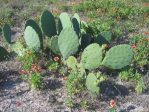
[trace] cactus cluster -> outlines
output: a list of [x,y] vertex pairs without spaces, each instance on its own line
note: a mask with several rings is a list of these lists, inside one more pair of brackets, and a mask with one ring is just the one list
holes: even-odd
[[[70,18],[68,14],[64,12],[60,14],[58,21],[58,26],[56,30],[56,25],[53,14],[47,10],[45,10],[42,15],[41,18],[41,27],[44,34],[48,37],[51,37],[47,39],[49,40],[48,43],[49,44],[51,50],[52,50],[54,54],[61,54],[63,57],[65,59],[74,54],[78,51],[79,46],[79,42],[80,26],[80,19],[78,14],[74,14],[72,21]],[[74,20],[78,24],[77,27],[74,23]]]
[[[78,14],[73,14],[75,15],[71,19],[67,13],[61,13],[58,20],[58,25],[56,28],[56,23],[54,17],[50,11],[46,10],[42,13],[42,14],[40,22],[40,26],[33,20],[31,19],[27,20],[25,25],[24,38],[27,48],[37,51],[44,48],[44,38],[46,42],[47,42],[48,46],[54,54],[58,55],[62,55],[63,59],[66,60],[66,63],[68,67],[69,68],[74,72],[86,77],[86,84],[87,89],[92,93],[96,95],[99,94],[100,90],[100,83],[106,79],[106,78],[99,73],[93,74],[95,73],[90,73],[86,76],[86,72],[85,69],[90,70],[98,68],[102,66],[112,69],[120,69],[130,64],[131,61],[133,56],[133,52],[130,45],[124,44],[115,46],[110,49],[106,52],[104,47],[101,46],[104,44],[110,43],[112,37],[110,32],[101,32],[99,37],[95,39],[93,39],[91,35],[87,34],[86,33],[85,31],[81,30],[81,23],[85,26],[83,27],[88,27],[86,23],[85,22],[81,22],[80,18]],[[6,24],[3,28],[3,34],[5,38],[6,42],[10,44],[12,49],[20,56],[22,56],[26,50],[23,45],[18,42],[12,43],[11,32],[11,28]],[[1,60],[5,59],[8,55],[9,54],[4,48],[0,46],[0,60]],[[78,63],[77,59],[73,56],[71,56],[75,54],[79,51],[77,50],[83,50],[81,57],[80,63]],[[83,32],[83,34],[80,33]],[[47,38],[48,41],[46,41]]]
[[95,44],[90,44],[89,46],[85,48],[83,52],[81,57],[81,61],[85,69],[90,69],[88,70],[98,68],[99,66],[103,66],[107,67],[111,69],[120,69],[130,64],[131,61],[133,57],[133,52],[130,45],[125,44],[119,45],[112,47],[109,51],[105,53],[105,57],[103,57],[103,52],[102,52],[103,50],[99,45],[94,43]]
[[[10,26],[7,24],[6,23],[3,27],[3,37],[5,38],[7,46],[10,48],[10,52],[11,51],[19,56],[22,56],[24,54],[25,50],[23,45],[19,42],[13,42],[12,38],[12,34],[11,31],[12,33]],[[9,57],[10,54],[4,47],[0,46],[0,60],[3,60]]]
[[[66,12],[60,14],[58,21],[58,26],[56,30],[56,23],[54,17],[50,11],[46,10],[42,13],[41,20],[41,29],[40,27],[35,21],[31,19],[27,20],[25,26],[24,37],[27,47],[28,48],[36,50],[44,49],[42,47],[47,45],[43,45],[43,36],[46,35],[50,41],[48,41],[50,48],[53,52],[55,54],[60,54],[62,55],[64,59],[66,59],[70,56],[75,54],[78,52],[79,48],[84,49],[84,50],[81,56],[81,63],[84,68],[89,70],[97,68],[100,66],[104,66],[113,69],[120,69],[126,66],[131,62],[133,55],[133,54],[132,50],[130,46],[125,44],[116,46],[112,48],[107,52],[106,53],[102,52],[105,50],[99,45],[102,45],[111,41],[111,33],[106,31],[107,32],[101,32],[99,38],[95,39],[95,43],[91,44],[92,40],[91,36],[87,34],[80,35],[81,29],[81,23],[82,23],[78,14],[74,14],[74,15],[71,20],[69,16]],[[3,33],[6,40],[9,44],[12,43],[11,35],[11,31],[10,26],[6,24],[3,29]],[[24,51],[21,45],[17,43],[17,44],[12,47],[13,48],[20,54],[20,50]],[[18,49],[16,50],[16,49],[18,45]],[[84,23],[86,27],[86,25],[84,22],[83,25]]]

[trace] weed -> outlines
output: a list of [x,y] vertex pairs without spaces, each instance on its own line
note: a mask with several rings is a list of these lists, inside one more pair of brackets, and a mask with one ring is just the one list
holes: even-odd
[[29,50],[27,50],[24,56],[18,58],[19,60],[20,62],[21,60],[22,65],[22,69],[25,70],[30,70],[32,66],[32,64],[38,62],[37,59],[38,61],[38,55],[35,51]]
[[147,39],[148,37],[143,36],[145,35],[136,34],[138,35],[134,35],[133,37],[130,37],[130,44],[132,45],[134,53],[134,63],[136,68],[143,68],[144,66],[149,64],[148,58],[149,54],[148,55],[149,51],[149,44]]
[[119,77],[121,80],[130,81],[134,82],[136,86],[135,85],[135,89],[138,94],[144,92],[146,87],[145,86],[145,85],[142,74],[138,73],[139,72],[132,70],[134,69],[127,69],[129,70],[125,70],[119,73]]
[[66,87],[68,95],[72,96],[77,94],[84,90],[85,88],[85,80],[84,76],[81,75],[75,72],[70,72],[66,83]]
[[42,74],[37,73],[33,73],[32,75],[31,73],[28,79],[30,85],[32,89],[41,89],[43,86],[43,79],[41,75]]

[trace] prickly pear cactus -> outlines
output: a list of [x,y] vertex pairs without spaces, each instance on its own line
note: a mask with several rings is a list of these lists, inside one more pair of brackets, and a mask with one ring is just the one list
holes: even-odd
[[78,37],[80,33],[81,21],[79,15],[76,13],[75,13],[72,19],[72,21],[73,27],[76,32],[78,35]]
[[54,17],[51,12],[50,12],[47,10],[45,10],[42,15],[41,18],[41,26],[42,30],[46,36],[51,37],[56,35],[57,33],[56,29],[56,25]]
[[100,46],[98,44],[94,43],[95,44],[91,44],[85,48],[82,54],[81,58],[81,62],[83,65],[85,69],[89,69],[89,70],[97,68],[101,65],[102,57],[102,50]]
[[103,81],[107,80],[107,77],[103,75],[99,72],[100,73],[93,74],[95,73],[90,73],[87,75],[86,82],[87,89],[94,95],[98,95],[100,92],[100,85]]
[[133,52],[130,45],[124,44],[120,45],[118,45],[113,47],[107,52],[105,57],[102,63],[102,65],[103,65],[109,68],[114,69],[120,69],[130,64],[132,60],[133,56]]
[[58,22],[58,34],[59,32],[59,35],[62,30],[63,29],[67,28],[72,27],[72,23],[68,14],[64,12],[60,14]]
[[91,73],[90,72],[87,76],[86,81],[86,86],[89,91],[93,94],[98,95],[100,90],[98,80],[95,74]]
[[36,50],[39,50],[41,48],[40,41],[39,37],[35,30],[30,26],[27,26],[24,33],[24,38],[26,43],[28,47],[28,48]]
[[25,28],[25,30],[27,26],[29,26],[33,28],[36,32],[38,35],[40,41],[40,45],[42,49],[43,47],[43,39],[42,32],[39,26],[34,20],[30,19],[26,21]]
[[53,53],[58,54],[60,54],[60,51],[58,45],[58,38],[59,37],[55,36],[51,38],[50,46],[50,50],[51,49]]
[[2,61],[8,58],[9,56],[9,55],[8,51],[4,48],[0,46],[0,61]]
[[82,34],[81,40],[80,45],[81,43],[81,49],[84,49],[91,43],[92,39],[91,35],[87,34]]
[[74,28],[66,28],[62,30],[58,38],[58,45],[61,53],[64,59],[68,58],[69,56],[74,54],[78,51],[79,43],[78,35],[76,33],[73,29]]
[[110,42],[112,38],[112,36],[111,32],[107,31],[104,31],[103,33],[102,31],[98,37],[97,36],[95,40],[99,45],[111,43]]
[[3,35],[6,41],[10,44],[12,44],[11,33],[11,29],[9,25],[7,24],[6,23],[3,27]]
[[67,66],[73,70],[76,70],[77,68],[77,63],[78,65],[77,60],[74,56],[69,56],[67,60],[66,61]]

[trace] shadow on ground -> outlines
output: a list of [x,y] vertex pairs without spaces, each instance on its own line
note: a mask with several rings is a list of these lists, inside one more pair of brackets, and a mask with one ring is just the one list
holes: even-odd
[[9,89],[14,87],[16,84],[21,82],[21,79],[20,79],[18,71],[13,71],[9,70],[11,71],[0,71],[0,89],[2,89],[4,85],[6,88],[4,89]]
[[129,94],[129,93],[128,89],[124,86],[116,84],[113,82],[109,81],[105,81],[103,82],[102,82],[100,86],[101,90],[101,95],[102,95],[101,99],[105,101],[108,101],[109,99],[113,99],[118,96],[120,96],[124,97]]
[[64,86],[63,85],[61,81],[57,79],[50,79],[52,78],[48,79],[46,82],[48,83],[46,83],[44,88],[42,89],[46,89],[55,90],[60,88]]

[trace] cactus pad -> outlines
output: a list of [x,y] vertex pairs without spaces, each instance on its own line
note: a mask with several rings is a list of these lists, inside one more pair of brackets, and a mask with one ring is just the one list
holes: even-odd
[[64,12],[60,14],[58,22],[58,34],[59,32],[59,35],[62,30],[63,29],[67,28],[72,27],[72,23],[68,14]]
[[77,68],[77,59],[73,56],[69,56],[69,57],[66,61],[67,66],[73,70],[76,70]]
[[107,31],[103,31],[105,32],[101,32],[100,34],[95,40],[99,45],[111,43],[110,42],[112,38],[112,36],[111,32]]
[[80,44],[81,42],[81,49],[84,49],[91,43],[92,39],[91,35],[87,34],[82,34],[81,40]]
[[33,28],[35,30],[38,35],[40,41],[40,45],[42,49],[43,47],[43,41],[42,32],[39,26],[34,20],[30,19],[26,21],[25,28],[25,30],[27,26],[29,26]]
[[6,41],[10,44],[12,44],[11,33],[11,29],[9,25],[7,24],[6,23],[3,27],[3,35]]
[[61,53],[64,59],[68,58],[69,56],[74,54],[78,51],[79,43],[78,35],[76,33],[73,29],[74,28],[66,28],[62,30],[58,38],[58,45]]
[[89,70],[97,68],[100,66],[102,59],[102,50],[100,46],[98,44],[94,43],[95,44],[91,44],[85,48],[82,54],[81,58],[81,62],[83,65],[85,69],[89,69]]
[[57,33],[56,29],[56,25],[54,17],[51,12],[50,12],[47,10],[45,10],[42,15],[41,18],[41,26],[43,31],[46,36],[51,37],[56,35]]
[[78,35],[78,37],[80,33],[81,21],[79,15],[76,13],[75,13],[72,19],[72,21],[73,27],[76,32]]
[[124,44],[116,46],[113,47],[107,52],[105,57],[102,63],[102,65],[103,65],[109,68],[114,69],[120,69],[128,65],[129,65],[132,60],[133,56],[133,52],[130,45]]
[[98,83],[99,85],[98,80],[95,74],[91,73],[90,72],[87,76],[86,81],[86,85],[88,90],[93,94],[98,95],[100,90]]
[[58,54],[60,54],[60,51],[58,45],[58,38],[59,37],[55,36],[51,38],[51,42],[50,49],[51,49],[53,53]]
[[0,61],[2,61],[8,58],[9,54],[7,50],[4,48],[0,46]]
[[30,49],[39,50],[41,46],[40,47],[40,42],[39,37],[35,30],[30,26],[27,26],[24,33],[24,38],[27,45]]

